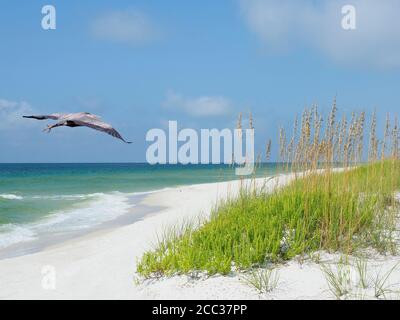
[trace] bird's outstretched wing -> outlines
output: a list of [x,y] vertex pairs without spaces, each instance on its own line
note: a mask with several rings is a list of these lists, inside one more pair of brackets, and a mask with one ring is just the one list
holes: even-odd
[[40,120],[50,119],[53,120],[58,120],[65,116],[65,114],[54,113],[56,114],[44,115],[37,115],[23,116],[23,118],[28,118]]
[[125,142],[126,143],[133,143],[128,141],[127,141],[120,135],[118,131],[114,129],[111,125],[102,121],[97,116],[90,114],[84,113],[76,116],[70,117],[68,117],[68,121],[72,121],[78,125],[80,126],[84,126],[103,132],[108,134]]

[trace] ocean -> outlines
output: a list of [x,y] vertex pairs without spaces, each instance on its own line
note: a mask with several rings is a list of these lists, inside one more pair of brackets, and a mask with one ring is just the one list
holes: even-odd
[[[102,163],[86,164],[0,164],[0,251],[19,244],[19,245],[45,237],[87,230],[113,220],[125,214],[135,206],[131,196],[144,194],[168,188],[184,185],[224,181],[238,179],[233,168],[227,165],[154,165],[135,163],[116,163],[110,164]],[[269,176],[276,173],[276,164],[263,164],[256,171],[255,176]]]

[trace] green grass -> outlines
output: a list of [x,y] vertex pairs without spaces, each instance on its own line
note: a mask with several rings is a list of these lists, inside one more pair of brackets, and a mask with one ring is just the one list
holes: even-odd
[[245,269],[290,259],[298,255],[308,254],[321,249],[329,251],[339,251],[350,254],[360,247],[372,246],[381,251],[393,250],[391,234],[396,218],[393,208],[395,204],[394,193],[400,187],[400,163],[396,160],[388,160],[360,166],[356,168],[337,173],[327,170],[319,174],[310,174],[305,177],[298,178],[288,185],[271,193],[259,190],[242,189],[238,197],[219,204],[212,213],[210,218],[198,227],[188,224],[181,228],[179,232],[173,231],[166,234],[153,251],[146,252],[138,263],[137,270],[140,275],[147,277],[197,271],[205,271],[209,274],[226,274],[231,272],[233,264],[236,268]]
[[271,292],[276,289],[279,283],[279,275],[278,271],[274,269],[270,269],[266,268],[267,269],[253,270],[243,276],[243,280],[249,285],[257,289],[261,293],[266,293]]

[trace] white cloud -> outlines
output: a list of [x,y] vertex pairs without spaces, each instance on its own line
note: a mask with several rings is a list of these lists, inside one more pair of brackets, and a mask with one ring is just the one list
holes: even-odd
[[19,102],[2,99],[0,99],[0,130],[19,129],[19,126],[27,124],[29,126],[30,124],[23,120],[22,116],[28,114],[34,113],[33,109],[28,103],[23,101]]
[[17,104],[16,102],[3,99],[0,99],[0,110],[3,110],[12,108],[16,106]]
[[99,16],[92,21],[90,28],[92,35],[99,39],[130,44],[144,44],[154,39],[157,35],[157,31],[153,24],[147,16],[147,15],[142,12],[135,10],[128,10],[126,11],[112,11]]
[[[396,0],[322,0],[318,1],[306,0],[299,1],[279,0],[241,0],[240,5],[242,13],[250,30],[257,34],[269,50],[290,49],[294,47],[310,47],[318,50],[338,63],[388,68],[393,67],[400,67],[400,20],[398,16],[400,9],[400,1]],[[356,10],[356,30],[345,30],[340,26],[343,16],[341,10],[344,5],[353,5]]]
[[223,115],[229,113],[232,107],[230,102],[227,98],[220,96],[203,96],[194,98],[190,98],[182,96],[182,95],[172,91],[168,91],[164,105],[170,108],[174,108],[192,116],[198,117],[217,116]]

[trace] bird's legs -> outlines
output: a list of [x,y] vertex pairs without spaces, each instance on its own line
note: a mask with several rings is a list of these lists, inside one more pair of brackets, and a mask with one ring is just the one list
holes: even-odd
[[51,129],[51,127],[52,126],[48,125],[47,126],[44,130],[43,128],[43,132],[45,132],[50,133]]
[[50,133],[51,129],[55,128],[56,127],[62,126],[65,124],[63,123],[57,123],[53,125],[47,125],[47,127],[42,131],[49,133]]

